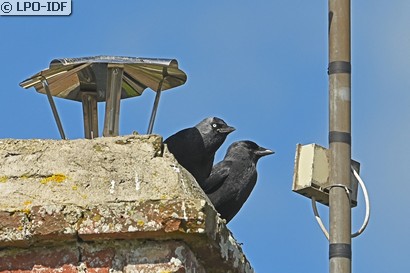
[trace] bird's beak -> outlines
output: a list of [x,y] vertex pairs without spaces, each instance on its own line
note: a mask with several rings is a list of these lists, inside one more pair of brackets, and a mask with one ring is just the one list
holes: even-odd
[[261,157],[264,156],[272,154],[276,153],[275,152],[269,149],[268,149],[261,147],[259,147],[261,148],[256,151],[255,150],[255,154]]
[[217,132],[220,133],[224,133],[228,134],[236,130],[234,127],[228,126],[226,127],[225,127],[217,129]]

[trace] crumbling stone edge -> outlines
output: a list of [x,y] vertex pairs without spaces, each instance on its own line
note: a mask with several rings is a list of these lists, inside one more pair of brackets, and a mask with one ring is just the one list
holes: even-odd
[[55,249],[57,254],[67,249],[73,259],[90,246],[108,246],[107,250],[123,248],[128,244],[138,248],[144,242],[150,242],[150,245],[162,244],[166,246],[175,243],[168,249],[176,249],[175,245],[179,244],[182,248],[190,250],[202,268],[206,268],[208,272],[254,272],[241,248],[232,235],[192,176],[175,159],[162,143],[162,137],[157,135],[133,135],[109,138],[99,138],[91,140],[16,140],[8,139],[0,140],[0,229],[0,266],[6,261],[15,261],[14,256],[34,255],[38,251]]
[[[184,241],[193,251],[200,262],[210,267],[217,266],[212,272],[228,272],[232,267],[236,268],[241,272],[254,272],[243,253],[241,248],[223,222],[217,215],[213,207],[204,200],[146,200],[138,203],[134,202],[126,202],[80,207],[72,204],[35,206],[23,211],[0,211],[0,249],[17,248],[27,248],[35,246],[48,246],[78,242],[80,249],[83,242],[88,242],[128,240],[154,240],[158,241],[177,240]],[[3,257],[0,252],[0,262]]]

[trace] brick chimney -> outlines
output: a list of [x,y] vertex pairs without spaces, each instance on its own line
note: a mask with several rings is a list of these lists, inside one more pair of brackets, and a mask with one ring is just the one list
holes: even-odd
[[189,272],[193,273],[212,272],[254,272],[240,247],[192,176],[180,166],[162,143],[162,137],[155,135],[133,135],[118,137],[72,140],[26,140],[0,139],[0,272],[156,272]]

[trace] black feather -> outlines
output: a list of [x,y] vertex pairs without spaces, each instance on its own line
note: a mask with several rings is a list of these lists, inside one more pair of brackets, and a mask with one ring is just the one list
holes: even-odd
[[223,160],[215,165],[212,169],[210,176],[203,182],[203,189],[223,219],[229,222],[239,211],[252,192],[257,180],[257,174],[256,165],[259,159],[263,156],[274,153],[270,150],[259,146],[255,143],[251,141],[238,141],[230,145]]
[[222,119],[215,117],[210,117],[203,120],[194,127],[181,130],[168,138],[163,142],[167,144],[169,150],[175,157],[179,163],[193,175],[201,187],[204,181],[209,175],[212,169],[215,153],[224,142],[228,134],[235,130],[235,128],[227,125]]

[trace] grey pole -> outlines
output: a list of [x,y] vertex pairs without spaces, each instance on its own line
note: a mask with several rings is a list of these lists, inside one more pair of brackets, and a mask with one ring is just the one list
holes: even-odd
[[43,78],[41,82],[43,87],[44,88],[50,105],[52,110],[53,115],[55,119],[60,135],[62,139],[66,139],[66,138],[58,112],[53,99],[51,93],[48,83],[47,79],[45,78]]
[[114,64],[108,64],[107,78],[106,99],[106,108],[103,133],[104,138],[105,137],[119,136],[119,117],[120,109],[121,91],[121,87],[124,67],[122,65]]
[[162,88],[164,82],[166,77],[169,77],[168,72],[166,67],[163,67],[162,72],[162,79],[159,83],[156,91],[156,95],[155,97],[154,104],[151,115],[149,123],[149,128],[148,126],[147,134],[152,134],[154,124],[158,106],[160,97],[161,96]]
[[352,253],[351,248],[351,208],[349,196],[350,179],[351,145],[351,74],[350,25],[350,0],[329,0],[329,66],[328,70],[329,76],[329,136],[330,158],[329,227],[329,273],[350,273]]

